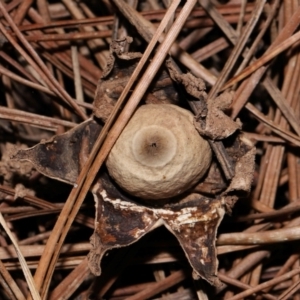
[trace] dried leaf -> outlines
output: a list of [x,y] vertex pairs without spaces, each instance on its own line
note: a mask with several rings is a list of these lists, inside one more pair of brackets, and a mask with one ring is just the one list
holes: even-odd
[[170,74],[170,76],[174,81],[183,85],[187,93],[199,100],[206,100],[207,96],[206,91],[205,93],[206,87],[204,81],[200,78],[195,77],[194,75],[190,73],[184,74],[179,73],[175,68],[173,63],[171,62],[173,61],[168,60],[166,64],[167,67]]
[[206,110],[195,117],[195,126],[201,135],[205,136],[213,140],[217,140],[224,139],[228,137],[241,128],[241,124],[239,120],[235,122],[228,116],[223,112],[229,108],[232,102],[233,96],[231,92],[225,92],[219,96],[215,99],[207,99],[207,105]]
[[238,139],[240,140],[239,145],[239,150],[236,155],[235,170],[235,175],[231,181],[229,186],[224,194],[232,194],[233,192],[238,193],[239,196],[244,193],[244,194],[250,191],[253,178],[255,162],[255,157],[256,149],[252,145],[250,141],[243,137],[239,136]]

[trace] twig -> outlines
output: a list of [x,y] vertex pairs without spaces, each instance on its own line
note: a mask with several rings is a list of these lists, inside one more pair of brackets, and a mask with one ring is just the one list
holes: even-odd
[[5,28],[1,22],[0,25],[0,29],[5,36],[14,46],[24,58],[26,58],[29,63],[37,69],[41,68],[41,69],[45,75],[43,79],[53,88],[55,93],[61,96],[68,104],[72,106],[75,110],[84,120],[88,118],[86,116],[74,101],[68,94],[60,85],[56,80],[51,74],[38,55],[26,40],[23,35],[19,30],[17,26],[6,11],[1,2],[0,3],[0,10],[3,14],[7,21],[13,29],[17,36],[34,58],[38,65],[34,62],[20,46],[12,40],[11,36],[10,36]]
[[2,261],[0,259],[0,282],[3,287],[7,290],[7,292],[11,298],[11,300],[23,300],[27,299],[25,297],[14,280],[6,269]]
[[19,248],[18,244],[9,228],[8,227],[1,213],[0,214],[0,222],[3,228],[9,237],[12,243],[17,254],[19,260],[26,280],[28,284],[28,287],[34,300],[40,300],[41,298],[39,294],[35,285],[35,283],[32,276],[27,264],[22,253]]
[[147,288],[140,292],[132,296],[125,298],[125,300],[143,300],[148,299],[153,296],[161,292],[170,287],[175,285],[180,282],[184,280],[186,277],[185,273],[182,271],[177,271],[171,275]]
[[[253,10],[251,18],[247,24],[245,30],[244,28],[243,34],[237,41],[233,50],[230,56],[227,60],[225,65],[221,73],[216,82],[213,86],[208,95],[208,97],[214,99],[219,91],[221,87],[227,78],[235,63],[242,51],[259,18],[260,14],[262,13],[265,2],[266,1],[256,1],[256,4],[254,10]],[[205,0],[199,0],[200,3],[207,1]]]
[[238,294],[231,298],[231,300],[236,300],[241,299],[245,297],[249,296],[270,286],[272,286],[278,283],[286,280],[294,276],[295,275],[300,273],[300,269],[296,269],[287,273],[286,274],[268,281],[247,290]]
[[300,226],[295,226],[297,227],[284,228],[273,230],[261,232],[251,233],[237,233],[223,234],[219,235],[217,242],[218,245],[257,245],[275,243],[282,242],[286,242],[300,239]]

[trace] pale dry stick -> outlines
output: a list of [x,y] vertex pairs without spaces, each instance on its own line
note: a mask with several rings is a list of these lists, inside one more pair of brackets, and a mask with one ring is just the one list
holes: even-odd
[[159,5],[157,0],[149,0],[148,3],[149,1],[149,6],[151,6],[151,9],[156,10],[160,10],[161,8],[160,3]]
[[[290,109],[286,104],[285,100],[280,92],[276,86],[267,78],[263,83],[270,94],[278,106],[289,121],[296,132],[300,133],[299,124],[293,113]],[[214,9],[214,7],[209,5],[208,0],[202,0],[202,5],[206,5],[205,9],[206,9],[208,13],[214,20],[224,32],[231,42],[235,44],[237,38],[237,34],[218,11]],[[279,42],[284,40],[286,34],[291,34],[296,28],[299,23],[297,19],[297,13],[295,13],[291,19],[288,24],[284,29],[285,34],[280,33]],[[235,99],[239,98],[239,94],[242,90],[244,97],[244,89],[247,88],[248,90],[253,89],[256,85],[259,80],[247,82],[247,85],[243,83],[237,92]],[[233,109],[232,116],[236,117],[237,113],[234,112],[236,105],[232,105]],[[274,5],[278,4],[275,1]],[[275,7],[273,5],[273,10]],[[278,38],[275,40],[278,41]]]
[[[6,75],[8,77],[12,79],[25,85],[53,96],[56,96],[55,93],[46,87],[34,82],[27,80],[20,76],[8,70],[2,66],[0,64],[0,74]],[[86,108],[93,109],[93,106],[90,104],[86,103],[82,103],[78,102],[78,105]]]
[[6,296],[7,299],[16,300],[18,299],[14,296],[14,295],[7,283],[6,283],[4,278],[2,276],[0,272],[0,285],[2,288],[2,294]]
[[[102,75],[102,71],[94,64],[88,59],[83,56],[84,55],[79,55],[79,60],[81,68],[81,69],[86,71],[91,74],[91,76],[97,79],[101,77]],[[36,22],[37,23],[42,23],[43,25],[43,20],[41,16],[38,13],[38,12],[31,7],[29,10],[28,14],[32,20]],[[54,54],[61,62],[66,64],[69,63],[69,66],[71,70],[71,62],[70,58],[71,54],[67,49],[67,55]],[[57,48],[62,43],[41,43],[41,45],[47,49],[50,48]],[[95,82],[95,81],[90,80],[90,82]],[[96,79],[96,84],[97,84],[97,80]]]
[[[66,27],[77,27],[87,25],[93,26],[104,25],[113,25],[114,18],[111,14],[111,16],[91,17],[82,19],[64,20],[52,21],[51,23],[47,24],[40,22],[32,24],[23,24],[19,26],[20,31],[29,31],[38,29],[42,30],[51,28]],[[238,15],[240,12],[240,5],[236,4],[237,5],[231,5],[230,7],[222,5],[216,9],[220,14],[224,15],[225,19],[230,19],[230,16],[234,15]],[[149,20],[162,20],[166,12],[165,8],[158,11],[156,10],[149,10],[140,12],[140,14]],[[191,13],[190,17],[195,17],[193,18],[202,17],[208,19],[205,13],[202,8],[195,8]],[[254,5],[250,2],[247,6],[247,13],[251,13],[253,9]],[[177,11],[176,16],[178,15],[179,11]],[[54,7],[50,5],[49,8]],[[30,6],[29,12],[32,8]],[[237,16],[234,18],[237,19]],[[67,16],[70,17],[70,15]]]
[[[156,29],[154,25],[146,19],[140,14],[128,5],[120,0],[114,0],[118,8],[127,19],[132,23],[143,38],[148,42],[150,41]],[[184,65],[196,76],[201,78],[206,81],[212,85],[217,81],[215,76],[211,74],[211,72],[206,69],[201,65],[186,52],[182,49],[179,46],[175,41],[170,50],[171,55],[175,57]],[[162,42],[166,36],[163,33],[158,41]]]
[[149,283],[144,283],[136,284],[124,287],[120,287],[112,292],[111,296],[118,297],[116,296],[121,296],[123,297],[129,295],[135,294],[151,286],[153,286],[154,282],[147,282]]
[[156,282],[158,282],[166,278],[166,275],[164,269],[160,268],[159,269],[155,268],[153,268],[153,272],[152,270],[153,276]]
[[[270,251],[256,249],[256,251],[249,254],[244,257],[243,258],[239,264],[231,268],[226,274],[226,275],[231,277],[234,278],[238,278],[245,274],[247,272],[253,269],[253,265],[254,266],[260,263],[261,263],[262,260],[270,256]],[[218,289],[218,293],[225,289],[227,287],[225,286]]]
[[[296,201],[300,196],[300,191],[298,183],[300,179],[300,173],[297,167],[298,163],[299,155],[297,155],[297,152],[293,152],[289,151],[287,155],[288,170],[288,174],[289,180],[288,179],[289,191],[289,201]],[[294,63],[296,59],[295,70],[292,78],[290,84],[287,98],[295,112],[296,116],[299,118],[300,113],[297,107],[299,104],[299,100],[298,96],[300,91],[299,83],[300,77],[300,72],[298,71],[300,67],[300,56],[298,52],[293,60]],[[294,0],[294,6],[298,5]]]
[[[95,13],[83,2],[79,2],[78,4],[79,6],[82,10],[85,15],[85,18],[89,19],[94,18],[96,17]],[[103,31],[109,29],[109,27],[107,26],[103,26],[95,24],[95,26],[94,27],[98,29],[95,31]],[[109,45],[112,41],[112,38],[110,37],[108,38],[106,38],[105,40]],[[106,49],[107,53],[107,54],[104,55],[108,55],[108,49],[107,51]],[[102,50],[104,53],[106,52]]]
[[205,291],[205,286],[203,282],[203,280],[196,280],[198,281],[194,281],[194,286],[195,286],[198,299],[199,300],[209,300],[209,299],[206,292]]
[[39,294],[35,285],[35,283],[23,255],[19,248],[18,244],[9,228],[8,227],[2,214],[0,212],[0,222],[7,235],[8,235],[11,241],[16,252],[18,258],[27,283],[33,300],[41,300],[40,294]]
[[[61,116],[63,119],[72,120],[72,116],[70,112],[65,108],[62,106],[58,106],[58,111],[59,111]],[[57,79],[60,84],[64,89],[65,87],[65,80],[64,80],[62,72],[58,69],[56,68],[55,72],[56,74]],[[59,134],[59,132],[62,128],[62,132],[60,133],[64,133],[65,132],[65,128],[63,127],[59,127],[56,133],[57,134]],[[53,69],[53,66],[54,65],[50,64],[52,67]]]
[[185,279],[186,277],[185,273],[181,270],[177,271],[171,275],[160,281],[154,284],[140,292],[132,296],[128,297],[127,297],[123,300],[145,300],[177,284]]
[[82,85],[80,73],[80,68],[78,58],[78,53],[77,46],[71,46],[71,50],[73,67],[74,78],[75,92],[77,101],[82,102],[84,102],[84,97],[82,87]]
[[[257,0],[253,11],[250,19],[245,27],[243,33],[240,37],[236,42],[235,46],[225,64],[216,82],[208,94],[208,98],[215,98],[221,87],[229,75],[236,62],[236,61],[242,52],[248,39],[257,23],[262,12],[266,1]],[[200,3],[207,0],[199,0]]]
[[11,65],[22,74],[33,82],[38,83],[38,82],[35,77],[28,72],[27,71],[22,65],[8,55],[3,51],[0,51],[0,57],[1,57],[7,62]]
[[282,216],[290,214],[295,213],[300,210],[300,204],[296,204],[295,201],[276,211],[268,212],[264,213],[260,213],[250,214],[246,216],[238,217],[236,219],[237,222],[244,222],[257,219],[262,219],[273,218]]
[[21,206],[15,207],[7,206],[9,207],[0,207],[0,212],[3,214],[13,214],[25,212],[31,211],[35,211],[36,209],[32,207],[25,206]]
[[246,6],[247,4],[247,0],[241,0],[241,6],[239,18],[237,25],[237,29],[236,30],[239,35],[240,37],[242,33],[244,19],[245,15]]
[[45,23],[49,23],[51,22],[51,18],[48,6],[50,5],[47,2],[47,0],[37,0],[36,3],[38,10],[42,16]]
[[[4,88],[4,92],[6,101],[6,106],[11,109],[14,109],[14,101],[12,95],[12,86],[11,79],[7,76],[3,75],[5,76],[2,76],[2,83]],[[12,125],[15,126],[15,125],[12,121]]]
[[14,17],[14,22],[16,25],[20,25],[22,22],[29,8],[32,4],[35,1],[33,0],[23,0],[16,13]]
[[[289,288],[292,284],[292,280],[289,280],[282,282],[278,284],[273,287],[272,287],[275,293],[276,291],[277,293],[281,290],[283,290]],[[260,300],[259,298],[258,300]]]
[[82,40],[88,40],[89,43],[93,40],[97,40],[101,38],[110,37],[113,31],[109,30],[105,30],[107,31],[87,32],[77,32],[67,33],[37,34],[32,34],[25,37],[26,40],[32,42],[53,41],[63,41]]
[[[254,198],[252,199],[251,200],[251,205],[256,211],[261,212],[261,213],[274,211],[273,209],[260,201]],[[261,171],[264,171],[264,167],[263,170]],[[257,191],[256,189],[255,191]]]
[[247,290],[238,294],[237,294],[230,299],[231,300],[237,300],[242,299],[251,295],[255,293],[263,290],[271,286],[273,286],[283,281],[287,280],[300,273],[300,268],[295,270],[294,270],[287,273],[283,275],[273,279],[265,282],[256,286],[257,287],[250,288]]
[[[294,107],[296,107],[296,112],[299,117],[300,115],[300,104],[298,100],[298,96],[300,92],[300,88],[298,85],[298,89],[297,87],[296,92],[298,94],[294,94],[293,97],[292,102],[296,102],[298,104]],[[297,162],[296,167],[297,165],[297,178],[299,178],[299,180],[298,182],[300,181],[300,161],[298,158]],[[297,186],[297,190],[298,190],[297,194],[300,195],[300,185],[298,184]],[[300,72],[298,76],[300,77]],[[300,64],[300,60],[299,60],[299,62]]]
[[[80,8],[76,5],[74,1],[68,0],[61,0],[70,12],[73,17],[77,19],[84,19],[85,17]],[[96,39],[98,40],[89,41],[87,42],[90,49],[94,52],[95,49],[100,48],[106,47],[106,46],[105,42],[100,39]],[[97,53],[93,53],[96,59],[102,70],[106,67],[107,57],[100,52],[95,52]],[[96,30],[92,27],[90,26],[86,26],[81,29],[84,31],[86,31],[91,33],[95,31]],[[104,27],[101,31],[106,30],[108,29]]]
[[261,281],[261,274],[263,269],[263,265],[262,263],[258,265],[252,270],[251,270],[249,274],[251,275],[249,283],[250,286],[254,286],[258,285]]
[[[135,262],[137,257],[136,255],[142,245],[140,243],[136,243],[129,248],[125,249],[121,252],[117,252],[114,256],[112,262],[105,269],[103,273],[99,278],[99,280],[95,280],[90,287],[88,291],[93,291],[94,294],[98,295],[99,298],[103,298],[104,296],[109,290],[116,281],[121,273],[134,261]],[[147,238],[147,236],[143,238]]]
[[223,50],[227,48],[230,45],[224,37],[221,37],[201,48],[200,48],[191,54],[192,57],[199,62],[200,62]]
[[[282,108],[285,108],[287,112],[290,112],[289,107],[285,104],[285,100],[284,99],[278,90],[278,88],[274,86],[271,81],[267,79],[264,83],[270,93],[274,91],[278,94],[276,98],[274,97],[273,97],[277,105]],[[298,123],[296,119],[292,114],[289,115],[293,117],[288,117],[286,118],[290,121],[293,121],[294,124],[293,129],[294,127],[297,132],[299,132],[299,128]],[[230,39],[235,33],[232,29],[228,23],[228,27],[224,26],[224,31],[227,32],[227,35]],[[222,16],[218,17],[220,18],[215,17],[216,21],[220,20],[219,19],[223,21]],[[258,80],[252,82],[253,84],[253,89],[256,84]],[[242,85],[240,91],[245,92],[242,88],[246,87]],[[278,165],[280,161],[279,159],[275,159],[275,160]],[[207,12],[211,14],[209,15],[212,15],[212,9]],[[267,256],[267,253],[263,254],[262,252],[262,259],[266,254]],[[295,21],[294,26],[296,26],[296,22]],[[268,89],[268,87],[272,87],[271,86],[273,87]],[[238,98],[238,95],[235,97]],[[223,29],[221,25],[220,27]]]
[[[264,86],[270,94],[277,105],[290,123],[293,129],[300,135],[300,127],[297,119],[294,113],[291,109],[287,104],[283,96],[278,88],[270,79],[266,78],[263,82]],[[215,22],[225,34],[230,41],[234,44],[236,43],[238,36],[235,30],[231,26],[217,10],[212,6],[208,0],[199,0],[208,13]],[[246,100],[242,104],[242,106],[237,105],[234,99],[232,106],[232,111],[231,115],[234,119],[239,112],[244,106],[253,90],[259,81],[260,78],[256,80],[248,80],[243,82],[240,87],[236,92],[235,99],[239,99],[240,95]],[[300,7],[292,17],[276,39],[278,44],[292,34],[299,24],[299,21]],[[273,8],[274,10],[278,2],[275,2]],[[265,68],[260,75],[261,76],[263,75]],[[245,97],[246,94],[245,91],[250,93]]]
[[[67,254],[73,254],[73,255],[82,253],[83,252],[87,253],[91,248],[91,244],[89,242],[85,242],[87,243],[65,244],[62,248],[62,253]],[[27,258],[31,257],[40,256],[43,252],[45,250],[45,246],[43,245],[34,245],[34,247],[31,245],[20,245],[19,248],[23,255]],[[17,254],[15,252],[13,247],[11,246],[7,246],[9,247],[0,247],[0,260],[5,260],[14,258],[18,258]]]
[[[69,58],[63,62],[63,58],[59,57],[58,59],[52,55],[46,52],[42,54],[45,59],[46,59],[54,66],[68,77],[72,79],[74,75],[73,74],[73,73],[69,67],[69,64],[71,67],[71,61],[69,61]],[[81,76],[83,76],[85,80],[82,80],[84,86],[89,92],[94,93],[96,87],[96,83],[94,79],[90,77],[92,76],[92,74],[90,75],[82,69],[82,65],[81,68]],[[79,107],[81,105],[90,105],[87,103],[78,103]],[[94,77],[95,79],[101,77]],[[93,95],[92,99],[95,96]]]
[[34,244],[34,243],[42,241],[49,237],[49,236],[51,233],[51,231],[46,231],[48,232],[43,232],[30,237],[25,239],[19,240],[18,243],[20,245],[27,245]]
[[87,258],[85,258],[77,267],[72,270],[70,274],[61,281],[51,293],[49,297],[49,300],[60,300],[69,299],[82,283],[88,277],[90,273],[90,270],[88,266]]
[[[266,71],[267,67],[262,67],[251,75],[249,79],[245,80],[241,86],[238,89],[236,93],[237,95],[232,106],[232,112],[231,117],[235,118],[244,106],[257,84],[260,80]],[[280,32],[277,37],[275,41],[273,42],[272,47],[274,47],[280,43],[288,37],[291,36],[298,26],[300,22],[300,6],[295,12],[288,22]],[[270,51],[273,49],[269,46],[268,51]],[[285,102],[284,100],[281,102]]]
[[180,47],[185,51],[186,51],[197,42],[207,34],[213,29],[212,27],[208,27],[208,28],[195,29],[188,35],[178,43],[179,47]]
[[[143,94],[140,88],[136,87],[135,91],[132,95],[126,106],[123,110],[119,119],[114,126],[115,129],[110,131],[109,135],[106,137],[108,131],[113,121],[124,98],[117,102],[109,119],[106,123],[92,150],[88,160],[79,175],[76,185],[72,190],[60,215],[54,227],[52,234],[49,238],[46,245],[48,251],[43,253],[38,267],[35,274],[35,278],[38,288],[42,290],[42,296],[46,295],[49,287],[51,277],[54,270],[54,266],[66,235],[97,173],[104,161],[115,141],[122,130],[125,126],[139,102],[138,98],[132,98],[138,96],[141,98]],[[191,11],[187,9],[191,7],[193,2],[189,1],[186,4],[167,35],[168,39],[166,39],[160,48],[159,54],[155,56],[147,70],[138,85],[143,86],[143,89],[146,90],[151,81],[151,76],[154,77],[155,73],[159,68],[169,49],[169,45],[174,41],[183,23]],[[136,68],[131,78],[124,89],[128,91],[137,77],[142,68],[147,61],[174,10],[179,1],[174,1],[167,12]],[[97,153],[104,139],[106,139],[106,143],[98,154]]]
[[[230,286],[225,285],[228,287],[222,299],[227,300],[231,298],[234,294],[234,292],[230,287]],[[249,278],[250,272],[246,272],[244,275],[239,278],[239,280],[241,283],[249,285]],[[236,258],[232,263],[232,267],[234,267],[239,264],[242,259],[240,258]]]
[[252,64],[246,68],[239,74],[230,79],[222,88],[222,90],[224,90],[244,79],[250,75],[265,64],[278,55],[292,46],[292,45],[300,40],[300,32],[297,32],[297,33],[288,38],[277,46],[273,47],[272,50],[269,51],[258,59]]
[[39,210],[29,211],[11,215],[6,217],[7,222],[12,221],[19,220],[25,218],[31,217],[40,216],[51,214],[58,214],[61,210],[61,208],[53,208],[55,209]]
[[227,37],[232,43],[234,46],[237,42],[238,38],[238,34],[225,19],[222,15],[222,13],[215,8],[209,0],[199,0],[200,5],[204,8],[207,13],[214,21],[223,31],[226,35]]
[[[239,279],[234,279],[241,282],[240,283],[246,284],[249,285],[249,281],[248,283],[249,277],[249,273],[250,275],[249,269],[248,271],[241,275]],[[238,266],[242,261],[242,256],[239,257],[233,260],[231,264],[231,268],[233,269]],[[233,290],[229,288],[229,290],[228,288],[224,294],[224,299],[227,299],[233,296],[234,294]],[[226,274],[224,268],[223,270],[221,268],[222,273],[226,276],[229,274]],[[225,285],[225,287],[229,287],[226,285]],[[231,278],[233,277],[228,277]]]
[[246,103],[245,108],[253,114],[256,118],[262,122],[275,133],[280,136],[287,141],[299,147],[299,137],[288,131],[280,127],[275,123],[271,120],[270,120],[266,117],[257,109],[250,103]]
[[[284,157],[285,147],[280,145],[272,147],[270,154],[266,159],[273,162],[272,164],[269,164],[266,170],[266,178],[262,187],[261,193],[259,198],[265,200],[265,204],[273,208],[275,201],[276,193],[278,188],[278,184],[282,162]],[[285,102],[291,110],[291,96],[296,86],[295,83],[292,88],[293,81],[295,77],[295,71],[296,73],[295,65],[297,61],[297,56],[291,56],[288,61],[285,70],[283,85],[282,84],[281,92],[285,100]],[[286,119],[282,117],[281,111],[284,115],[284,111],[277,110],[274,118],[274,122],[284,129],[287,129],[287,115],[285,115]],[[284,1],[284,7],[285,11],[290,11],[290,14],[286,20],[290,23],[289,18],[293,18],[290,8],[291,1]],[[270,83],[271,81],[267,79],[263,82],[269,83],[265,86],[271,96],[273,91]],[[299,129],[293,126],[294,121],[290,123],[299,136]],[[275,42],[279,39],[276,37]],[[270,49],[274,48],[273,44]],[[285,28],[287,27],[288,23],[284,27]],[[275,90],[279,91],[278,90],[277,86]],[[285,30],[283,29],[280,34]],[[299,124],[297,119],[297,124]]]
[[[20,248],[25,258],[30,257],[40,256],[44,250],[44,246],[40,245],[36,249],[32,249],[32,247],[29,243],[42,240],[47,238],[52,232],[46,232],[44,237],[43,234],[38,234],[37,236],[22,240],[26,244],[20,243]],[[178,261],[178,255],[175,256],[168,253],[161,253],[154,256],[150,255],[146,256],[139,256],[139,258],[135,258],[136,263],[156,264],[163,263],[170,263]],[[77,244],[66,244],[62,249],[62,253],[69,254],[74,254],[74,255],[89,251],[91,248],[91,243],[79,243]],[[221,255],[244,250],[251,249],[258,249],[260,246],[248,246],[250,245],[240,246],[231,245],[227,246],[217,246],[218,255]],[[13,252],[12,248],[0,247],[0,259],[7,260],[7,259],[16,258],[16,256]],[[101,289],[101,295],[105,294],[115,281],[115,278],[106,286],[104,290],[102,285]],[[128,256],[128,261],[130,261],[130,256],[132,259],[132,251]],[[121,262],[124,258],[122,255]],[[119,268],[118,264],[115,268]],[[296,259],[299,257],[298,255]],[[103,276],[107,274],[105,273]],[[184,256],[181,257],[184,258]]]
[[[291,79],[287,94],[287,100],[291,105],[295,112],[298,119],[300,114],[297,108],[299,101],[298,97],[300,90],[299,84],[300,74],[299,70],[300,64],[300,58],[299,51],[295,52],[293,55],[291,51],[292,58],[290,58],[291,64],[290,68],[293,70],[292,75],[292,79]],[[287,153],[288,173],[289,178],[288,182],[289,188],[289,201],[296,201],[300,195],[300,190],[298,184],[300,177],[300,173],[297,167],[297,163],[299,156],[296,151]],[[289,7],[291,11],[295,10],[298,6],[298,0],[294,0],[290,3]],[[294,48],[298,49],[299,44]],[[296,297],[299,299],[299,296]],[[284,125],[287,126],[287,124]]]
[[59,125],[69,127],[67,128],[72,128],[78,124],[72,122],[39,115],[32,113],[30,113],[15,109],[12,109],[5,107],[0,106],[0,119],[3,119],[11,121],[25,123],[30,125],[48,130],[55,131]]
[[[294,155],[294,153],[288,152],[287,155],[288,173],[289,201],[293,203],[298,200],[300,194],[297,192],[299,191],[298,182],[300,178],[300,173],[297,168],[297,164],[299,156],[296,151]],[[295,62],[295,67],[292,78],[290,82],[289,88],[287,94],[287,100],[291,106],[294,110],[297,117],[299,118],[299,111],[297,111],[297,106],[299,103],[299,99],[295,98],[293,94],[299,94],[299,82],[300,74],[299,70],[300,62],[300,56],[298,52],[290,59],[294,64]],[[291,0],[290,7],[292,11],[296,9],[299,4],[297,0]],[[283,297],[284,299],[289,297],[288,294],[294,294],[298,289],[287,290],[285,296]],[[300,277],[298,273],[297,275],[292,278],[292,282],[295,283],[299,282]],[[293,269],[299,268],[300,260],[298,259],[294,264],[292,268]],[[293,300],[300,300],[300,293],[298,293],[293,296]],[[286,128],[289,128],[288,121],[282,120]],[[294,48],[298,49],[300,43],[297,43]]]
[[25,297],[12,277],[7,270],[5,266],[2,261],[1,259],[0,262],[0,281],[2,284],[3,285],[7,286],[7,289],[11,297],[12,297],[11,300],[23,300],[27,299]]
[[[259,141],[273,143],[285,143],[286,141],[284,139],[274,136],[267,135],[255,133],[249,132],[243,132],[243,133],[248,139],[253,140],[258,142]],[[258,197],[253,197],[256,198]]]
[[[293,265],[299,258],[300,255],[298,254],[293,254],[288,258],[284,264],[280,269],[275,275],[274,278],[278,277],[286,273]],[[268,291],[272,290],[272,287],[265,289],[266,292],[270,292]]]
[[[14,0],[10,2],[11,3],[5,4],[5,6],[6,10],[9,12],[16,8],[19,4],[23,2],[23,0]],[[2,17],[2,15],[0,12],[0,17]]]
[[266,89],[270,95],[273,99],[277,106],[285,117],[285,119],[289,122],[290,126],[294,129],[296,133],[300,136],[300,128],[299,123],[294,111],[289,104],[288,104],[284,95],[279,89],[278,87],[274,85],[270,78],[267,77],[263,82],[263,84]]
[[40,70],[43,72],[39,72],[43,79],[51,88],[56,94],[62,97],[78,114],[80,116],[85,120],[87,117],[82,111],[77,104],[63,88],[60,85],[48,69],[39,56],[32,47],[26,40],[25,38],[13,21],[3,6],[2,2],[0,2],[0,10],[3,14],[6,20],[12,28],[19,39],[32,56],[34,60],[19,46],[19,44],[14,41],[11,36],[5,28],[1,22],[0,25],[0,29],[4,35],[21,55],[25,58],[30,65],[34,67],[36,71]]
[[[286,300],[290,298],[290,296],[293,296],[293,300],[299,300],[300,295],[299,292],[300,285],[299,287],[300,282],[299,277],[299,273],[292,278],[292,283],[293,283],[291,287],[286,292],[286,293],[283,298]],[[299,268],[299,258],[294,264],[292,268],[292,269],[296,269]]]
[[[56,266],[58,271],[59,270],[69,270],[69,271],[75,268],[85,259],[86,255],[81,255],[71,256],[67,254],[68,256],[59,259]],[[10,271],[20,271],[20,266],[19,262],[9,260],[9,261],[5,262],[4,264],[7,270]],[[30,270],[34,271],[37,267],[38,263],[38,259],[36,258],[32,258],[27,263]],[[23,290],[27,290],[27,285],[24,279],[24,284],[22,285],[26,288]],[[30,247],[35,247],[33,246],[32,246]]]
[[55,95],[51,90],[46,87],[34,82],[27,80],[20,76],[19,76],[12,72],[0,65],[0,74],[2,74],[12,79],[25,85],[38,90],[54,96]]
[[[280,300],[287,300],[300,289],[300,281],[298,280],[295,282],[286,290],[276,299]],[[296,276],[299,275],[298,273]]]
[[[56,204],[48,202],[42,199],[32,196],[28,195],[23,198],[23,200],[33,206],[35,206],[44,209],[51,209],[56,207]],[[82,214],[78,214],[76,217],[75,221],[78,223],[88,227],[92,229],[94,229],[94,219]],[[15,196],[15,190],[11,188],[6,186],[0,185],[0,191],[9,195],[14,196]]]
[[280,0],[275,0],[272,6],[271,10],[268,14],[266,21],[264,23],[263,28],[262,28],[257,36],[249,49],[250,50],[245,52],[244,58],[242,62],[235,73],[235,75],[241,72],[248,63],[253,55],[259,44],[259,43],[267,30],[274,19],[278,9],[280,2]]
[[[52,56],[52,50],[57,48],[59,46],[53,42],[41,42],[40,45],[44,47],[46,51],[42,51],[42,56],[47,59],[50,63],[60,70],[69,77],[73,79],[72,65],[71,56],[71,52],[67,50],[63,52],[56,53],[56,50]],[[100,78],[102,73],[99,68],[98,68],[89,61],[79,54],[80,69],[80,73],[82,77],[82,81],[83,85],[88,92],[93,94],[96,86],[98,78]],[[92,98],[95,96],[93,95],[90,97]]]
[[[252,288],[253,287],[249,285],[241,282],[241,281],[238,280],[230,277],[224,274],[220,273],[218,273],[218,276],[220,280],[227,284],[235,286],[240,288],[244,290],[246,290],[250,288]],[[274,296],[265,292],[266,291],[261,291],[261,295],[266,299],[275,300],[278,299]]]
[[[230,270],[228,271],[226,275],[231,277],[234,278],[238,278],[242,276],[248,272],[264,258],[269,256],[271,252],[263,250],[255,249],[253,249],[257,251],[256,252],[252,252],[232,266]],[[252,225],[252,226],[247,228],[244,232],[249,233],[254,233],[259,231],[261,232],[273,227],[271,223],[267,223],[265,224]],[[218,255],[220,251],[230,251],[232,246],[234,251],[234,246],[230,244],[229,249],[225,246],[218,247]],[[217,290],[217,292],[220,292],[226,288],[227,286],[225,285]],[[237,246],[235,247],[239,247],[241,246]],[[256,247],[257,249],[257,246],[253,246]]]
[[217,242],[217,245],[260,245],[274,243],[279,243],[298,240],[300,239],[300,226],[296,226],[294,227],[288,227],[272,230],[262,232],[250,233],[239,232],[235,233],[223,234],[219,235]]

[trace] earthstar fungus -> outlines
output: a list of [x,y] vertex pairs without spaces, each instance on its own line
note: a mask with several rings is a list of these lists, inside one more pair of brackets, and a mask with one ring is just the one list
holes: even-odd
[[[169,61],[166,65],[167,70],[160,72],[143,100],[148,104],[140,107],[132,118],[113,148],[107,160],[107,166],[110,176],[105,169],[100,170],[92,191],[94,195],[96,206],[95,229],[91,238],[92,248],[88,256],[90,269],[96,276],[101,274],[101,260],[105,253],[111,249],[130,245],[152,230],[163,225],[175,236],[183,249],[192,268],[194,279],[203,278],[216,287],[220,284],[217,275],[218,263],[215,244],[217,229],[225,213],[230,211],[239,196],[247,194],[250,190],[254,168],[255,147],[240,133],[241,123],[234,121],[223,112],[231,105],[232,97],[230,93],[221,94],[217,99],[207,99],[204,82],[190,74],[179,74]],[[96,118],[87,120],[64,134],[56,136],[29,149],[19,151],[13,158],[31,161],[39,171],[47,176],[69,183],[74,184],[100,130],[101,126],[97,120],[105,121],[111,112],[122,90],[135,66],[140,54],[122,52],[129,38],[118,41],[114,41],[108,66],[98,84],[94,102],[94,111]],[[234,174],[229,179],[224,176],[220,161],[217,155],[213,155],[209,145],[216,142],[222,143],[222,150],[231,165]],[[184,87],[187,97],[191,98],[198,110],[195,119],[190,112],[175,105],[179,103],[175,83]]]

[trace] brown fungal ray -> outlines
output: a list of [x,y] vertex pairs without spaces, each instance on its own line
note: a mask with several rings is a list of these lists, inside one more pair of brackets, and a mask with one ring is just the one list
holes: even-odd
[[34,165],[37,170],[46,176],[68,183],[73,184],[75,183],[80,172],[91,151],[96,139],[101,131],[102,126],[92,119],[89,119],[63,134],[55,136],[49,140],[40,143],[31,148],[23,150],[20,150],[12,156],[12,159],[16,159],[29,161]]
[[98,275],[102,274],[100,266],[102,258],[107,251],[114,248],[118,248],[127,246],[135,242],[152,229],[158,219],[150,209],[138,206],[131,202],[117,198],[113,200],[108,198],[106,190],[98,183],[93,190],[96,206],[95,229],[94,233],[91,238],[91,243],[93,248],[88,255],[89,266],[93,274]]
[[164,225],[169,231],[175,235],[184,251],[193,269],[195,278],[203,278],[213,285],[218,286],[220,283],[216,275],[217,271],[217,262],[215,244],[216,234],[218,226],[224,215],[224,211],[220,199],[214,199],[206,198],[197,194],[193,194],[182,200],[183,203],[159,208],[150,208],[130,201],[119,192],[113,184],[103,177],[94,190],[97,214],[96,212],[95,230],[91,240],[93,247],[88,256],[90,269],[96,275],[101,275],[100,263],[105,252],[111,249],[127,246],[139,240],[142,236],[151,231],[159,226]]
[[165,220],[165,225],[176,237],[184,251],[193,269],[193,277],[196,279],[203,278],[216,287],[221,284],[217,276],[218,261],[217,258],[215,245],[217,230],[222,219],[225,213],[222,203],[218,198],[215,199],[204,197],[198,194],[191,194],[185,198],[183,204],[174,205],[170,207],[174,214],[175,218],[169,214],[161,214],[161,217]]

